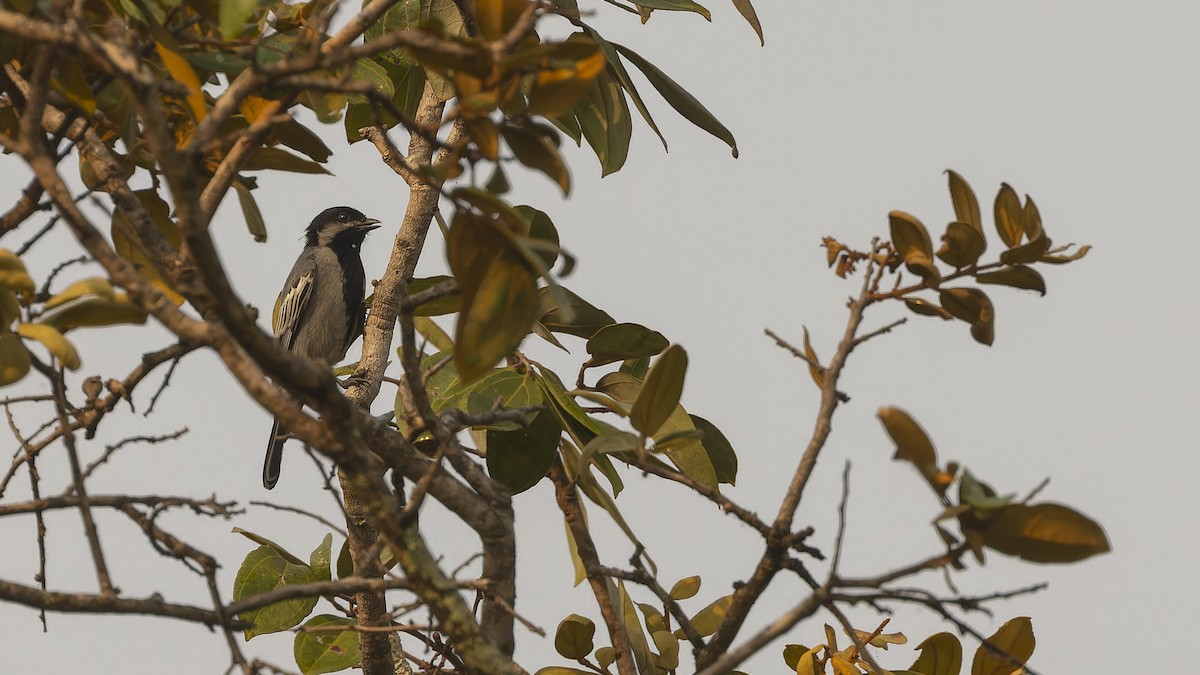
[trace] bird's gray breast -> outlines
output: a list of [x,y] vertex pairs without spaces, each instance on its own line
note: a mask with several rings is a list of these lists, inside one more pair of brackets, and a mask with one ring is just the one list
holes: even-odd
[[301,316],[292,352],[329,365],[338,362],[343,358],[348,347],[346,343],[348,311],[336,254],[326,247],[314,247],[311,252],[315,266],[316,277],[311,295]]

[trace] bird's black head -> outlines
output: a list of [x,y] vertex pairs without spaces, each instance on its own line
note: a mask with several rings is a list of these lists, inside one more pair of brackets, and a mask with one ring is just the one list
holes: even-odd
[[340,206],[324,210],[314,218],[306,230],[306,246],[327,246],[337,248],[347,247],[354,248],[361,244],[366,234],[380,225],[378,220],[367,217],[359,211],[350,207]]

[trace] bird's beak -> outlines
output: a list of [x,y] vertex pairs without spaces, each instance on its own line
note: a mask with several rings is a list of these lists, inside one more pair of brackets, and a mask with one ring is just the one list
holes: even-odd
[[380,226],[380,221],[372,218],[367,218],[355,224],[356,228],[364,231],[368,231],[376,229]]

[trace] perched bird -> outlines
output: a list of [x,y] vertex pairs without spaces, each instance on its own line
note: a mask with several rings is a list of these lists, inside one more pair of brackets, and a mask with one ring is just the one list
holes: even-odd
[[[279,344],[288,351],[315,361],[324,366],[331,366],[341,360],[349,347],[363,332],[365,317],[364,307],[365,277],[360,255],[360,247],[367,233],[379,226],[379,221],[365,216],[355,209],[343,206],[326,209],[316,216],[306,230],[305,245],[294,265],[276,302],[272,318],[273,331]],[[275,419],[268,443],[263,472],[263,486],[272,489],[279,479],[283,445],[289,432]]]

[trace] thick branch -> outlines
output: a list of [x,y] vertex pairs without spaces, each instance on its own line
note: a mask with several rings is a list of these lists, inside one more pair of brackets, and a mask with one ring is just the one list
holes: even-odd
[[580,558],[584,562],[585,572],[611,639],[616,655],[616,662],[620,675],[634,675],[638,672],[619,608],[615,607],[606,577],[603,572],[598,553],[583,515],[577,492],[560,459],[556,458],[555,463],[548,474],[555,485],[556,502],[563,513]]

